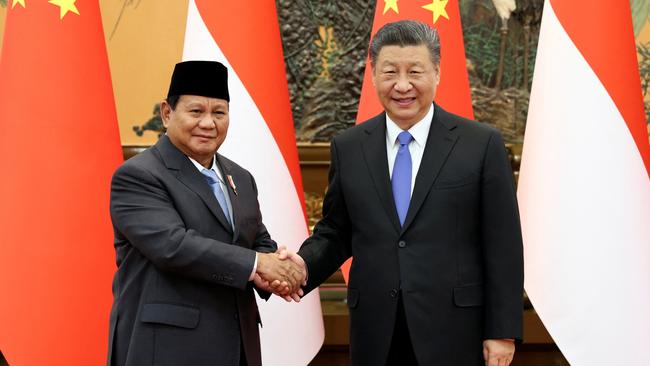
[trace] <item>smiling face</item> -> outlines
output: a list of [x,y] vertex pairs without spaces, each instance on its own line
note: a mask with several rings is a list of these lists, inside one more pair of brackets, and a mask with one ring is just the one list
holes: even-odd
[[409,46],[388,45],[381,48],[374,66],[372,79],[380,101],[389,117],[404,130],[408,129],[424,117],[432,104],[440,78],[439,66],[433,63],[428,49],[425,45]]
[[181,95],[174,110],[165,100],[161,105],[161,117],[170,140],[178,149],[204,166],[208,167],[214,155],[225,139],[229,124],[229,105],[227,101],[222,99],[190,95]]

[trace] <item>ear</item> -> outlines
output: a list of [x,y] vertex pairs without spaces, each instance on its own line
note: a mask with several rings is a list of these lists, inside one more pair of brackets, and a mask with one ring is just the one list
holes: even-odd
[[163,121],[163,126],[167,129],[169,124],[170,116],[172,112],[172,108],[166,100],[163,100],[160,105],[160,112],[162,123]]
[[436,75],[435,78],[435,82],[436,88],[439,85],[440,81],[441,74],[440,73],[441,69],[439,64],[435,66]]

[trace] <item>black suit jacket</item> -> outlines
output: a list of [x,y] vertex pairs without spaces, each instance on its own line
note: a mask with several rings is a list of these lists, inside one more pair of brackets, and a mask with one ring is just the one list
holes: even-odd
[[109,365],[207,365],[238,365],[242,344],[249,365],[261,365],[258,325],[260,321],[252,285],[247,281],[254,266],[255,251],[272,252],[277,248],[262,223],[254,180],[249,172],[219,154],[216,159],[225,176],[231,175],[237,187],[237,196],[231,187],[228,192],[232,205],[235,229],[230,226],[204,177],[189,160],[170,141],[167,136],[163,136],[156,145],[124,163],[115,173],[112,180],[110,209],[114,228],[118,269],[113,282],[114,301],[110,319]]
[[398,297],[401,292],[414,350],[420,365],[483,365],[482,342],[486,338],[522,338],[523,255],[520,226],[512,173],[501,136],[494,128],[450,114],[435,104],[434,116],[418,173],[404,226],[400,227],[391,189],[386,150],[386,121],[384,113],[337,136],[331,143],[331,164],[329,187],[323,204],[323,218],[316,226],[313,235],[305,241],[299,252],[308,265],[309,279],[306,290],[311,290],[325,280],[350,256],[354,257],[350,273],[347,299],[350,312],[351,357],[353,365],[384,365],[390,345]]

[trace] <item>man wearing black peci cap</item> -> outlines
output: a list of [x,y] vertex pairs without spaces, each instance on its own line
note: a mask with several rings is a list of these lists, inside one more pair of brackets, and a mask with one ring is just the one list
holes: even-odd
[[268,299],[269,281],[281,282],[284,290],[275,285],[274,290],[288,294],[295,291],[304,279],[304,270],[291,261],[282,261],[276,253],[277,247],[263,224],[258,202],[256,183],[249,172],[216,152],[226,137],[229,121],[229,98],[226,67],[215,61],[188,61],[177,64],[173,73],[167,98],[161,104],[161,117],[168,132],[153,147],[124,163],[115,173],[112,181],[110,210],[114,228],[117,269],[113,284],[114,301],[111,313],[108,365],[261,365],[258,324],[260,320],[253,289],[257,289],[261,297]]

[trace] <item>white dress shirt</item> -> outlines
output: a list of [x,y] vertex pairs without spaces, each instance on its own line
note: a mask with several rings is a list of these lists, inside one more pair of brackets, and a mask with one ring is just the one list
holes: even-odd
[[[413,139],[408,146],[411,157],[412,163],[411,196],[414,188],[415,182],[424,151],[427,141],[431,125],[434,112],[433,103],[424,118],[412,126],[408,131],[413,137]],[[386,141],[389,175],[392,178],[393,167],[397,153],[399,149],[399,143],[397,140],[398,135],[404,131],[386,114]]]

